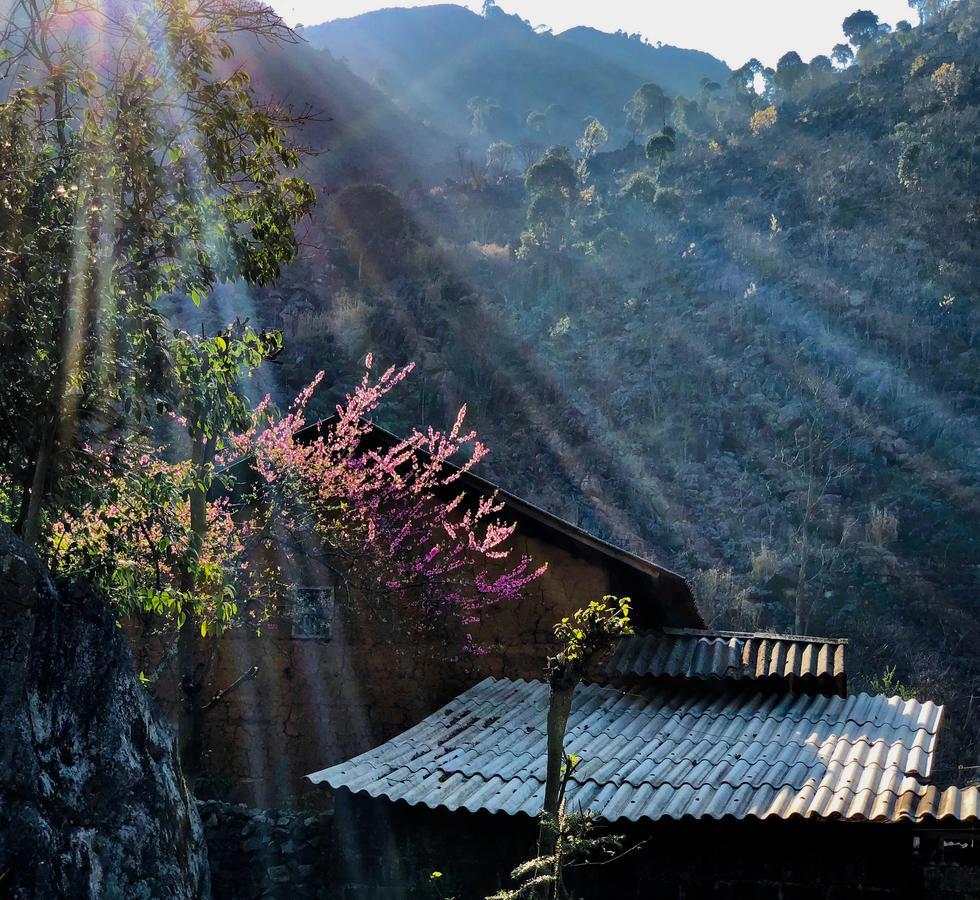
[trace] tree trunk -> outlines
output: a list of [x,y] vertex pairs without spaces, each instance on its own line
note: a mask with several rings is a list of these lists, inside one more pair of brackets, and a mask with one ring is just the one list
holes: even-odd
[[32,548],[36,548],[40,538],[41,520],[50,472],[52,458],[50,432],[46,431],[38,448],[30,490],[27,511],[24,521],[22,535],[23,540]]
[[[61,311],[61,332],[60,363],[54,380],[49,386],[45,404],[51,411],[52,421],[45,424],[38,447],[30,489],[29,499],[21,536],[25,542],[33,548],[37,548],[41,533],[41,520],[47,495],[52,483],[52,470],[56,447],[55,436],[58,432],[58,416],[54,411],[60,411],[63,400],[57,390],[67,391],[67,385],[62,384],[65,352],[72,337],[69,331],[68,315],[72,289],[71,264],[67,256],[64,261],[65,269],[60,291]],[[65,130],[66,83],[63,78],[56,78],[53,87],[53,97],[58,144],[62,161],[67,153],[67,138]],[[42,35],[40,48],[45,65],[53,72],[54,68],[45,40]]]
[[[542,821],[539,828],[538,857],[554,856],[557,848],[559,834],[549,821],[557,820],[561,798],[562,767],[564,762],[564,741],[577,679],[562,679],[551,684],[547,722],[547,755],[546,782]],[[536,900],[547,900],[556,895],[560,866],[554,866],[556,882],[543,885],[535,891]]]
[[[186,775],[190,778],[200,773],[203,767],[204,691],[210,669],[210,660],[205,659],[202,650],[203,639],[197,618],[189,614],[178,636],[177,658],[180,690],[182,695],[178,723],[181,762]],[[197,564],[207,532],[207,481],[216,443],[215,439],[197,434],[192,447],[192,466],[196,483],[189,493],[191,537],[190,558],[182,576],[181,590],[189,593],[195,590]]]
[[800,558],[797,581],[795,590],[794,617],[794,633],[798,635],[803,634],[803,607],[806,591],[806,576],[809,559],[809,535],[804,531],[802,542],[800,546]]
[[209,667],[202,659],[200,628],[195,620],[189,619],[181,630],[178,640],[177,660],[179,677],[180,703],[177,725],[181,764],[186,776],[191,780],[203,769],[203,743],[204,713],[202,708],[205,683]]

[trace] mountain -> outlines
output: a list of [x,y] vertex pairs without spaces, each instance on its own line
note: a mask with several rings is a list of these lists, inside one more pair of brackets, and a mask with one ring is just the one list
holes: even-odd
[[263,98],[269,97],[290,107],[294,112],[311,114],[298,139],[315,152],[306,170],[316,186],[329,192],[352,182],[378,181],[402,187],[420,178],[440,178],[453,154],[453,144],[447,136],[423,124],[394,105],[385,94],[360,78],[327,50],[317,48],[304,41],[291,44],[273,44],[243,37],[236,42],[234,64],[250,72],[254,89]]
[[665,44],[653,45],[635,35],[628,35],[622,32],[610,33],[586,26],[578,26],[559,33],[557,39],[605,61],[610,65],[626,69],[639,75],[646,81],[655,81],[671,95],[693,96],[698,93],[702,76],[723,84],[731,73],[728,66],[707,52],[681,48]]
[[[262,310],[287,333],[281,370],[286,394],[297,390],[329,358],[337,394],[356,377],[364,353],[419,366],[384,416],[394,430],[449,420],[462,401],[493,451],[484,471],[495,481],[582,526],[690,575],[706,614],[720,626],[847,635],[855,689],[930,695],[949,704],[950,755],[980,765],[980,720],[972,712],[980,625],[980,142],[980,1],[962,0],[922,27],[878,32],[843,70],[823,61],[782,67],[761,90],[707,92],[670,110],[677,140],[655,161],[620,133],[553,196],[529,194],[521,154],[383,199],[382,211],[401,205],[413,228],[399,226],[394,237],[336,234],[329,260],[308,257],[295,267]],[[426,91],[470,93],[452,80],[492,70],[491,82],[525,90],[524,101],[496,91],[499,102],[520,105],[543,90],[518,60],[498,59],[501,43],[452,55],[445,30],[398,39],[394,22],[454,20],[477,34],[512,34],[513,45],[544,47],[563,58],[576,40],[608,42],[582,31],[571,40],[534,33],[513,19],[491,24],[455,7],[378,13],[377,47],[393,45],[392,70],[415,58]],[[593,50],[575,48],[576,85],[610,70]],[[566,165],[560,152],[546,160],[550,173]],[[353,19],[337,27],[368,36]]]
[[325,48],[349,64],[353,72],[389,93],[407,113],[455,135],[469,134],[472,125],[469,101],[476,96],[496,104],[483,126],[491,136],[514,140],[527,133],[527,115],[535,110],[549,117],[538,126],[552,130],[547,139],[566,138],[581,133],[582,119],[593,114],[611,128],[623,127],[623,107],[642,82],[655,81],[671,94],[696,94],[702,77],[725,81],[729,70],[722,62],[704,53],[669,47],[655,47],[621,35],[604,35],[591,29],[574,29],[561,35],[538,32],[523,20],[493,7],[484,17],[456,4],[406,8],[384,9],[303,29],[302,35],[315,46]]

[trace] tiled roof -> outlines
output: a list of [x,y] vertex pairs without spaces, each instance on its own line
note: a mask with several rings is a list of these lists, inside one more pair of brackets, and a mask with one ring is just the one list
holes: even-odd
[[811,681],[818,686],[835,688],[844,694],[845,676],[844,655],[847,641],[843,640],[752,633],[666,628],[662,630],[641,633],[621,639],[605,670],[609,676],[657,676],[710,679],[775,679]]
[[[976,790],[939,792],[918,780],[929,776],[942,709],[933,703],[865,695],[847,697],[753,694],[690,684],[631,693],[596,685],[580,685],[576,690],[566,741],[566,751],[582,757],[568,790],[568,804],[610,821],[671,818],[820,817],[888,821],[978,817]],[[309,776],[312,782],[431,807],[538,815],[543,802],[547,684],[496,679],[485,680],[404,734],[352,760]]]

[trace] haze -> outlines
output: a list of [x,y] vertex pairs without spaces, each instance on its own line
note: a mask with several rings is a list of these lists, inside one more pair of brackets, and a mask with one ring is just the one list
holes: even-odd
[[[753,56],[772,66],[786,50],[795,49],[805,59],[828,51],[842,39],[840,24],[844,17],[858,8],[870,8],[891,25],[903,18],[915,24],[918,19],[904,0],[871,0],[822,0],[818,3],[777,0],[746,0],[737,4],[722,0],[690,0],[684,3],[662,2],[639,4],[634,0],[608,0],[600,5],[572,0],[507,0],[499,4],[503,9],[558,32],[577,25],[587,25],[606,31],[639,32],[650,40],[708,51],[735,67]],[[353,16],[386,6],[416,6],[432,4],[410,0],[382,4],[371,0],[347,0],[326,4],[318,0],[279,0],[271,5],[290,23],[312,25],[333,19]],[[481,1],[462,4],[478,12],[483,6]]]

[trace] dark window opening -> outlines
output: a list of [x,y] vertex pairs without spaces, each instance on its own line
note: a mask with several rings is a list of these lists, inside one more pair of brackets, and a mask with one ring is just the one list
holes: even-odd
[[304,587],[294,588],[292,615],[292,637],[296,639],[317,640],[326,641],[331,639],[335,606],[334,590],[332,586],[323,586],[319,587]]

